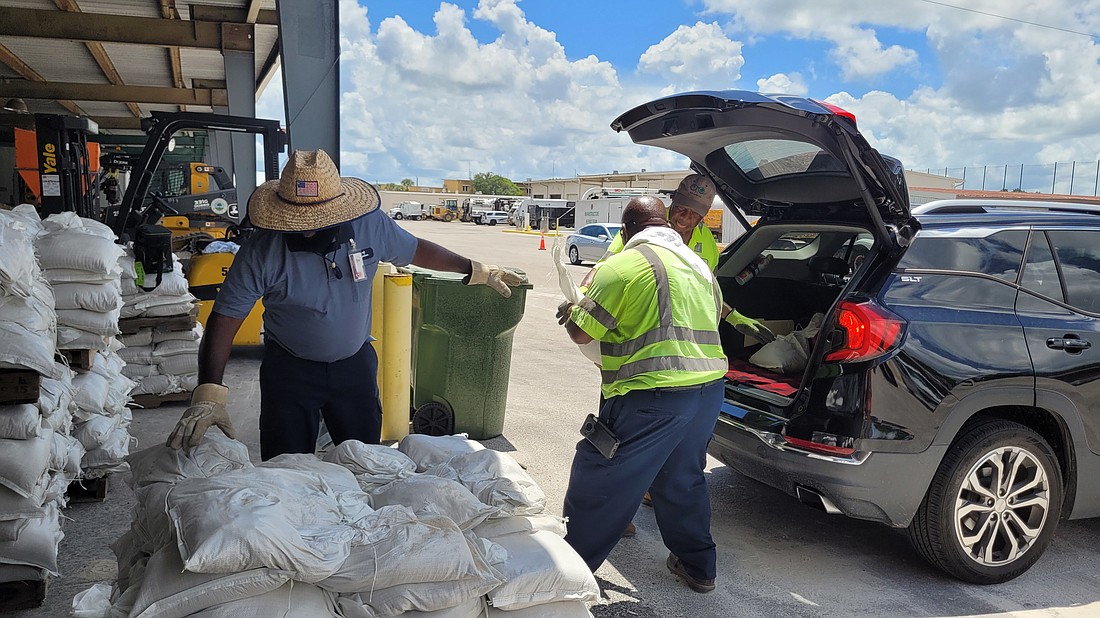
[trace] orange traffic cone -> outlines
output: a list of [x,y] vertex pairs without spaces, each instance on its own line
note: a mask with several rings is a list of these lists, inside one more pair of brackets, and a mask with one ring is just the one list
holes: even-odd
[[545,243],[545,232],[542,232],[540,236],[540,244],[538,248],[538,250],[546,250]]

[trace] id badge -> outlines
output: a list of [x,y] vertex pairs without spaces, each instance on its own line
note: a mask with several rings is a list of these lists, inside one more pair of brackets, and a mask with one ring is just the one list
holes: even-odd
[[363,254],[357,250],[349,253],[350,268],[353,276],[353,280],[357,282],[364,281],[366,278]]

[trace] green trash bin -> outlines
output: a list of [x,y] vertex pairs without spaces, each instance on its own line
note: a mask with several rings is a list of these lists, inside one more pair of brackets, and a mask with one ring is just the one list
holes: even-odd
[[469,434],[471,439],[489,439],[503,433],[514,331],[523,315],[527,290],[533,287],[527,282],[512,289],[512,296],[506,299],[487,286],[467,286],[462,283],[463,275],[436,271],[409,266],[399,269],[413,275],[412,409],[412,432],[433,435]]

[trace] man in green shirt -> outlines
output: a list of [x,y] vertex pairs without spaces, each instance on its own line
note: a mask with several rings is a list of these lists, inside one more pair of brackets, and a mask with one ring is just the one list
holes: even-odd
[[[622,213],[624,250],[608,258],[595,273],[581,302],[561,307],[558,315],[575,344],[600,340],[603,401],[598,418],[585,422],[587,428],[601,424],[612,433],[578,442],[563,512],[570,521],[568,540],[594,572],[602,564],[621,536],[645,490],[650,489],[658,525],[670,554],[665,565],[698,593],[715,589],[716,548],[710,534],[710,506],[704,471],[707,447],[723,397],[722,380],[728,368],[717,331],[722,308],[721,295],[710,267],[684,244],[680,235],[671,229],[662,202],[653,196],[633,197]],[[614,452],[607,448],[609,439],[619,444]]]

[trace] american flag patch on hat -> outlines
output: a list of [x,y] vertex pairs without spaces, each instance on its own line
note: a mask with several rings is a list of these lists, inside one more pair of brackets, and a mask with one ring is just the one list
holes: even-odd
[[297,197],[318,197],[319,190],[317,181],[298,180],[296,182],[295,193]]

